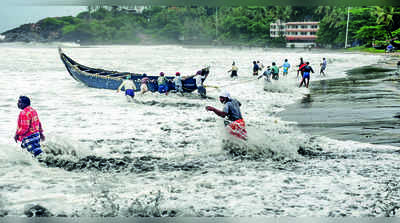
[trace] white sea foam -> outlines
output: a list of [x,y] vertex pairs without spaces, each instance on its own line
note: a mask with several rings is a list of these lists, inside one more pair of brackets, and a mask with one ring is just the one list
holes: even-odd
[[[374,211],[371,205],[384,201],[388,180],[399,177],[396,164],[400,160],[392,153],[375,153],[384,150],[396,152],[396,148],[345,141],[341,142],[324,137],[314,137],[302,132],[278,117],[277,113],[306,94],[308,90],[304,88],[298,89],[295,69],[290,70],[288,77],[265,87],[263,80],[256,80],[252,75],[251,61],[260,60],[266,65],[275,62],[279,65],[286,57],[294,68],[300,56],[310,62],[317,73],[322,56],[328,59],[328,77],[312,74],[311,79],[346,77],[346,69],[376,62],[381,57],[372,55],[345,54],[335,51],[276,50],[215,48],[188,48],[177,46],[99,46],[88,48],[71,47],[63,50],[79,63],[92,67],[152,74],[157,74],[161,71],[172,74],[178,71],[185,75],[192,74],[206,64],[211,65],[211,73],[207,81],[209,99],[204,100],[194,94],[183,97],[172,94],[168,96],[151,93],[136,96],[136,102],[128,103],[123,95],[113,91],[89,88],[72,79],[59,59],[55,45],[0,44],[0,86],[1,103],[0,108],[0,165],[2,208],[8,210],[10,216],[22,216],[25,205],[40,204],[56,214],[87,216],[139,216],[147,213],[151,216],[156,214],[186,216],[333,216],[350,215],[357,216],[384,216],[384,210]],[[35,160],[12,141],[18,113],[16,102],[19,95],[26,95],[31,97],[33,107],[37,109],[47,138],[42,147],[62,154],[54,158],[74,160],[90,156],[101,158],[133,158],[158,157],[159,161],[151,161],[147,163],[152,170],[137,172],[133,169],[125,169],[118,172],[103,172],[91,169],[68,171],[62,168],[51,168]],[[217,96],[220,90],[226,90],[242,103],[242,112],[249,131],[247,150],[251,153],[246,157],[231,157],[223,149],[223,125],[221,119],[203,108],[208,105],[223,108]],[[239,68],[239,80],[231,80],[227,73],[233,60]],[[296,153],[300,146],[318,153],[311,157],[301,157]],[[199,168],[185,171],[177,170],[174,166],[191,163]],[[254,154],[267,154],[274,151],[274,156],[256,160]],[[161,169],[158,164],[164,164],[167,168]]]

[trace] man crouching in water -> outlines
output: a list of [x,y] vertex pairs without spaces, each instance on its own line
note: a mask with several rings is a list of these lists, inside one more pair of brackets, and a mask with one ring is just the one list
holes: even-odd
[[238,100],[231,98],[229,93],[228,92],[224,92],[220,94],[219,99],[222,104],[224,104],[224,107],[222,111],[215,108],[211,106],[206,106],[206,110],[208,111],[212,111],[217,115],[223,118],[227,118],[228,119],[224,121],[225,126],[229,126],[229,133],[232,135],[244,140],[247,140],[247,132],[245,128],[245,123],[242,117],[242,115],[240,109],[241,104]]
[[40,140],[45,141],[45,136],[43,135],[43,131],[42,126],[37,113],[35,109],[30,106],[30,99],[25,96],[20,96],[17,104],[18,108],[22,110],[19,115],[18,120],[18,127],[15,136],[14,135],[15,142],[20,141],[22,142],[21,145],[22,148],[27,150],[32,153],[35,157],[42,153],[40,144]]

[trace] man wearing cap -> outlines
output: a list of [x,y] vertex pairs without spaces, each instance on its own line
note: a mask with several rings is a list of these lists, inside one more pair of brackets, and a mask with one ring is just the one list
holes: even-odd
[[22,110],[19,115],[18,120],[18,125],[16,133],[14,137],[15,142],[21,141],[21,148],[26,149],[34,155],[35,157],[42,153],[40,144],[40,140],[45,140],[45,136],[43,135],[43,131],[42,126],[37,113],[35,109],[30,106],[30,99],[25,96],[20,96],[17,104],[18,108]]
[[229,93],[227,92],[222,92],[219,97],[220,102],[225,105],[222,111],[215,108],[211,106],[206,106],[206,110],[208,111],[212,111],[217,115],[223,118],[224,118],[228,119],[224,123],[225,125],[229,127],[229,133],[241,139],[247,140],[247,132],[245,128],[245,123],[242,117],[242,115],[240,109],[241,104],[238,100],[231,98]]

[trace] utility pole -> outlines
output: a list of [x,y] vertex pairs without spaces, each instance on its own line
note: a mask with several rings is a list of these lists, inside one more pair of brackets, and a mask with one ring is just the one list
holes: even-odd
[[216,6],[216,39],[218,39],[218,9]]
[[348,7],[347,23],[346,27],[346,31],[345,44],[345,48],[347,48],[348,37],[348,33],[349,21],[349,13],[350,7]]

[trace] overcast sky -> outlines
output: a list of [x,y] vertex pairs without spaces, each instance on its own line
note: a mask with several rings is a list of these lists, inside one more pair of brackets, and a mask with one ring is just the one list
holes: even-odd
[[1,2],[5,0],[0,0],[0,33],[19,26],[26,23],[33,23],[47,17],[66,16],[70,15],[75,16],[80,12],[86,10],[86,7],[74,6],[21,6],[9,4]]

